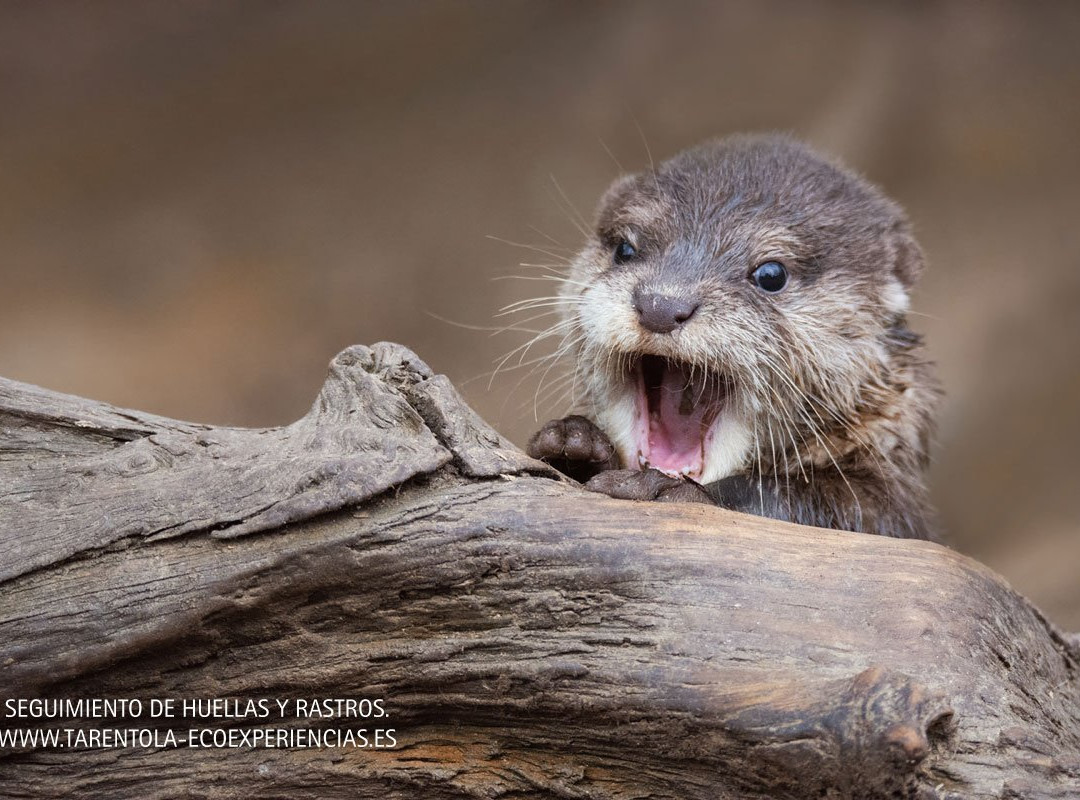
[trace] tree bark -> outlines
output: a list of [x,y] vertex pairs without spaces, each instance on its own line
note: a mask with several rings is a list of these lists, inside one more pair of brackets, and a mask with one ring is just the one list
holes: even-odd
[[[383,746],[192,747],[181,743],[93,747],[11,743],[0,747],[0,797],[217,798],[788,798],[1080,798],[1080,648],[987,568],[940,545],[795,526],[698,505],[630,503],[590,494],[515,449],[472,413],[449,383],[401,346],[383,344],[339,354],[313,410],[291,426],[262,430],[209,427],[132,412],[0,380],[0,727],[11,731],[141,729],[184,736],[191,728],[306,731],[325,737],[347,730],[383,731]],[[151,714],[49,718],[18,713],[18,698],[265,699],[380,699],[390,716],[316,715],[293,702],[280,714],[191,719]]]

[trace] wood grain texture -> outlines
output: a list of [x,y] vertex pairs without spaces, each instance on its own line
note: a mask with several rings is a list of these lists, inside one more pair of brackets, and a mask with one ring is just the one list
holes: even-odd
[[[398,745],[389,749],[0,749],[0,797],[439,798],[1072,798],[1080,796],[1080,652],[1033,608],[986,568],[940,545],[792,526],[700,505],[630,503],[587,493],[522,455],[471,412],[448,382],[399,345],[377,345],[343,352],[311,413],[292,426],[265,431],[208,428],[119,410],[9,382],[0,385],[0,535],[5,551],[0,589],[0,697],[385,697]],[[343,720],[288,719],[290,727],[346,726]]]

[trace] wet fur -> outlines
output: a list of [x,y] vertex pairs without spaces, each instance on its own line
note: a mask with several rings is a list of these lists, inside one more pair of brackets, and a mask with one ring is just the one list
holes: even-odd
[[[903,211],[862,178],[783,136],[742,136],[706,143],[644,173],[617,180],[601,201],[594,233],[572,265],[560,292],[564,332],[587,414],[612,441],[626,468],[636,468],[632,431],[633,409],[626,367],[639,354],[665,355],[731,378],[718,439],[708,451],[702,480],[715,502],[749,512],[805,524],[913,538],[937,538],[923,477],[939,391],[919,338],[906,327],[908,293],[924,263]],[[702,304],[692,319],[670,334],[655,334],[639,325],[630,296],[639,285],[654,291],[695,294]],[[749,280],[750,271],[766,260],[780,260],[790,273],[787,286],[776,294],[765,293]],[[623,265],[613,263],[613,249],[624,238],[636,247],[640,257]]]

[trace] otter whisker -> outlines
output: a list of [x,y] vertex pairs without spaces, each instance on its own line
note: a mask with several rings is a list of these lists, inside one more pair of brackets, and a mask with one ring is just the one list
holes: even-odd
[[[537,416],[537,409],[541,390],[548,375],[553,368],[560,363],[562,358],[570,348],[576,344],[575,340],[570,338],[573,331],[564,336],[550,363],[541,375],[534,393],[534,401],[533,406],[534,416]],[[564,375],[554,381],[557,386],[566,381],[568,376]],[[572,381],[573,371],[569,373]]]
[[770,415],[765,417],[768,430],[770,445],[770,459],[773,469],[773,474],[774,486],[778,489],[779,485],[778,468],[776,454],[776,449],[772,426],[772,419]]
[[511,280],[534,281],[539,281],[543,280],[552,281],[563,284],[568,283],[570,279],[563,273],[559,271],[553,266],[535,263],[526,263],[522,262],[516,266],[528,269],[543,270],[541,274],[522,275],[514,274],[509,274],[494,276],[489,279],[493,282],[498,282]]
[[756,455],[757,465],[757,469],[759,504],[760,513],[763,517],[765,513],[763,481],[763,472],[761,466],[761,454],[760,439],[758,429],[758,421],[755,416],[754,423],[753,437],[754,445],[754,451]]
[[[811,434],[826,453],[835,470],[846,486],[855,504],[857,515],[861,516],[860,500],[847,476],[839,465],[833,451],[809,415],[805,412],[803,404],[798,404],[797,410],[803,418]],[[796,391],[800,391],[796,385],[782,373],[776,372],[779,377],[787,381],[788,385]]]
[[550,180],[565,204],[565,207],[561,206],[569,219],[584,237],[588,237],[591,235],[588,223],[580,213],[563,190],[553,174],[549,175]]
[[529,229],[541,236],[549,241],[559,249],[571,254],[574,252],[569,248],[565,247],[562,243],[549,234],[543,231],[534,225],[528,225]]
[[528,308],[534,304],[539,303],[549,303],[553,305],[569,304],[573,304],[574,300],[560,295],[548,295],[550,296],[531,297],[509,303],[500,308],[499,313],[504,314],[520,308]]
[[534,251],[550,257],[568,265],[572,264],[572,259],[566,256],[562,256],[547,249],[534,245],[510,240],[489,234],[485,238],[505,244],[510,246]]
[[516,355],[518,356],[518,367],[524,360],[525,356],[534,345],[543,340],[559,334],[567,327],[567,322],[563,321],[554,324],[549,328],[533,337],[523,344],[515,348],[498,360],[492,378],[493,379],[500,369]]
[[[544,368],[537,390],[538,393],[546,375],[550,369],[559,364],[567,351],[568,347],[573,343],[571,337],[574,332],[570,331],[563,335],[554,352],[534,358],[520,364],[512,365],[512,369],[525,366],[532,366],[514,385],[507,393],[502,408],[505,408],[505,402],[520,389],[521,385],[535,374],[539,369]],[[536,403],[534,394],[534,417],[537,413]]]

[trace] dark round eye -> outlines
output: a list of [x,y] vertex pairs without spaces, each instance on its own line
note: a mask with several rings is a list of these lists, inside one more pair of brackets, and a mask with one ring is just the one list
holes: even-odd
[[623,264],[633,259],[637,256],[637,250],[632,244],[625,240],[621,240],[616,246],[614,252],[614,262],[617,264]]
[[756,285],[763,290],[770,293],[779,292],[787,283],[788,275],[784,266],[776,261],[766,261],[758,266],[751,274],[751,278]]

